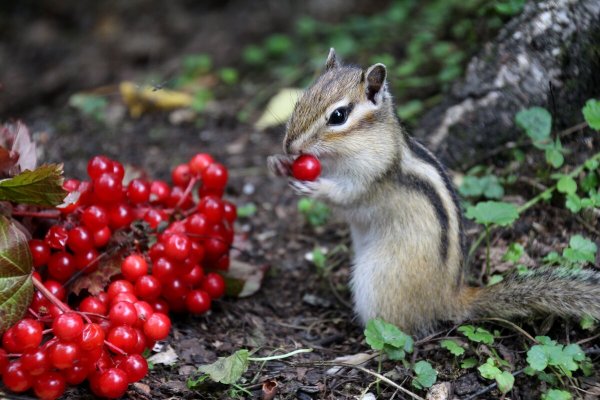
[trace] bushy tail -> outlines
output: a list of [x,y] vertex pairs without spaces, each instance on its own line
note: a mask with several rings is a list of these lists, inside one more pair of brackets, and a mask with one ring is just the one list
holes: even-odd
[[534,269],[524,274],[511,274],[499,283],[488,287],[475,289],[471,288],[465,292],[462,299],[465,312],[468,318],[487,317],[513,318],[552,314],[565,317],[569,316],[580,317],[588,315],[600,320],[600,272],[589,270],[572,270],[560,268],[542,268]]

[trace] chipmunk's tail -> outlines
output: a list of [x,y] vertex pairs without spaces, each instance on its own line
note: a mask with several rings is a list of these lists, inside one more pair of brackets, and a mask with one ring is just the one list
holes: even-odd
[[600,273],[592,270],[574,270],[558,267],[560,268],[538,268],[523,274],[511,274],[498,284],[482,288],[468,288],[464,290],[461,299],[466,318],[491,317],[509,318],[528,317],[536,315],[547,315],[551,314],[565,317],[569,316],[580,317],[588,315],[600,320]]

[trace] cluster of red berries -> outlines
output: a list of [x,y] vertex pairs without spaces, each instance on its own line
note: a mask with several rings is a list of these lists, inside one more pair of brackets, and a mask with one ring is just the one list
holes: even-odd
[[[117,398],[124,394],[129,384],[144,377],[148,369],[147,362],[140,354],[146,349],[151,349],[156,341],[167,338],[171,326],[168,311],[203,313],[210,309],[212,300],[224,296],[225,281],[217,271],[229,268],[229,250],[234,237],[233,224],[237,216],[235,205],[222,199],[227,177],[227,169],[207,154],[197,154],[186,164],[178,165],[172,172],[173,187],[161,180],[148,181],[137,178],[123,185],[125,170],[121,164],[104,156],[96,156],[89,161],[87,170],[91,181],[66,180],[64,186],[73,201],[61,208],[57,223],[48,228],[43,239],[30,239],[29,244],[35,269],[34,278],[37,289],[30,307],[30,314],[4,333],[0,350],[0,373],[6,388],[16,392],[23,392],[31,388],[40,399],[54,399],[62,395],[67,384],[76,385],[88,379],[93,393],[106,398]],[[124,252],[119,272],[105,290],[78,299],[75,312],[67,304],[67,289],[72,282],[104,266],[103,260]],[[139,229],[133,221],[142,221],[145,238],[139,239]],[[198,196],[192,195],[197,186]]]

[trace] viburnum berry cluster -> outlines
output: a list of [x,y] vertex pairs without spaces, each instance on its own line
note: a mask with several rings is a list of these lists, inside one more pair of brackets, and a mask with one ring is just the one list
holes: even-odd
[[[211,301],[225,295],[225,281],[220,273],[229,268],[229,252],[234,236],[233,225],[237,215],[235,205],[222,199],[228,175],[227,169],[207,154],[197,154],[187,163],[176,166],[172,172],[172,187],[166,181],[135,178],[124,184],[125,170],[121,163],[103,156],[93,157],[86,166],[90,181],[66,180],[63,185],[71,200],[51,214],[39,215],[51,219],[52,225],[40,225],[28,243],[35,269],[33,280],[36,288],[28,314],[4,333],[0,350],[0,372],[4,384],[10,391],[23,392],[32,389],[40,399],[55,399],[62,395],[67,385],[77,385],[87,380],[96,395],[107,398],[118,398],[124,394],[129,384],[144,378],[149,368],[142,353],[167,337],[171,326],[169,311],[203,313],[210,309]],[[69,293],[75,283],[81,289],[79,293]]]

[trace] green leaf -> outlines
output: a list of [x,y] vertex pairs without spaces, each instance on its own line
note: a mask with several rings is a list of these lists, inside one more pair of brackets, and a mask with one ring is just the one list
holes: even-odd
[[563,256],[571,261],[578,262],[589,262],[593,263],[595,260],[595,255],[597,251],[597,247],[595,243],[588,239],[580,235],[574,235],[570,240],[569,245],[570,246],[563,251]]
[[593,99],[589,99],[586,103],[582,110],[583,115],[586,121],[591,128],[598,131],[600,130],[600,101]]
[[547,367],[548,363],[548,356],[543,346],[541,345],[534,345],[528,350],[527,355],[527,361],[530,367],[537,371],[543,371]]
[[525,251],[524,247],[520,244],[515,242],[510,244],[508,249],[501,259],[504,261],[508,261],[513,263],[517,263],[521,258],[525,252]]
[[22,318],[25,314],[32,300],[33,292],[33,283],[31,278],[33,263],[27,240],[23,232],[9,219],[0,215],[0,335],[7,329]]
[[600,161],[599,161],[596,159],[589,159],[585,161],[584,165],[589,171],[593,171],[597,169],[600,165]]
[[248,359],[249,355],[249,351],[245,349],[240,349],[230,356],[226,357],[220,357],[218,360],[211,364],[203,365],[198,368],[198,371],[209,375],[213,381],[225,384],[233,384],[237,382],[246,371],[249,363]]
[[483,364],[478,367],[478,371],[480,372],[481,376],[487,379],[495,379],[497,375],[498,377],[502,372],[499,368],[494,365],[494,362],[492,358],[488,358],[487,363]]
[[27,170],[11,178],[0,180],[0,200],[5,201],[43,206],[56,206],[62,203],[67,193],[62,186],[63,179],[62,174],[62,164],[48,164],[39,167],[32,171]]
[[516,206],[510,203],[490,201],[487,202],[480,202],[475,206],[471,206],[467,209],[466,216],[471,219],[473,219],[478,223],[486,225],[495,224],[502,226],[510,226],[519,216],[518,210]]
[[301,198],[298,202],[298,210],[306,219],[310,225],[315,226],[320,226],[324,225],[327,221],[331,212],[328,206],[324,203],[320,201],[310,198]]
[[236,69],[227,67],[219,70],[219,76],[222,81],[227,84],[230,85],[237,83],[238,79],[238,73]]
[[446,349],[450,351],[453,355],[458,356],[462,356],[465,352],[465,348],[461,347],[459,343],[453,340],[442,340],[440,344],[441,344],[441,347]]
[[512,390],[514,382],[514,377],[511,373],[507,371],[504,371],[494,377],[497,383],[498,387],[498,389],[504,394]]
[[515,15],[521,12],[525,4],[525,0],[498,0],[494,3],[494,7],[497,13],[502,15],[511,16]]
[[326,257],[323,251],[319,246],[315,246],[315,247],[312,252],[312,261],[315,266],[319,269],[324,269],[326,265]]
[[578,213],[583,207],[583,203],[581,198],[576,194],[567,194],[566,199],[565,206],[573,213]]
[[491,286],[503,281],[504,277],[503,276],[498,274],[491,275],[487,283],[487,286]]
[[563,352],[566,356],[570,357],[575,361],[583,361],[585,358],[585,354],[579,345],[574,343],[572,344],[566,345],[563,350]]
[[518,126],[524,130],[528,136],[532,139],[534,146],[543,149],[545,148],[550,136],[552,124],[552,118],[550,113],[546,109],[539,107],[534,107],[520,111],[516,115],[515,120]]
[[237,208],[237,216],[241,218],[246,218],[252,216],[256,213],[257,209],[256,205],[253,203],[249,203]]
[[592,330],[595,328],[596,324],[596,320],[592,317],[588,315],[586,315],[581,318],[580,323],[580,327],[585,330]]
[[473,358],[466,358],[468,359],[464,359],[460,365],[461,368],[464,369],[468,369],[474,367],[476,364],[477,366],[477,359]]
[[410,353],[413,349],[413,339],[394,325],[386,322],[380,318],[376,318],[368,321],[364,332],[367,343],[375,350],[384,350],[385,345],[388,345],[394,348],[401,349]]
[[436,382],[437,378],[437,371],[433,368],[429,362],[425,361],[418,361],[414,367],[414,371],[416,375],[412,382],[413,386],[414,386],[420,389],[424,388],[428,388],[432,386]]
[[108,102],[106,98],[101,96],[88,94],[81,94],[77,93],[70,96],[69,101],[69,105],[79,110],[83,114],[87,116],[91,116],[98,121],[102,121],[105,116],[105,112],[108,105]]
[[541,399],[544,400],[570,400],[572,399],[572,395],[568,392],[563,390],[553,389],[551,389],[547,392],[542,394]]
[[570,194],[574,194],[577,190],[577,184],[573,178],[569,176],[565,175],[560,178],[557,183],[557,190],[562,193]]
[[490,345],[494,342],[494,336],[490,332],[483,328],[479,327],[476,328],[471,325],[464,325],[456,329],[462,333],[470,340],[475,342],[482,343]]
[[562,146],[548,146],[545,150],[545,154],[546,162],[554,168],[560,168],[564,163],[564,157],[562,153]]

